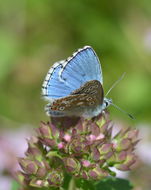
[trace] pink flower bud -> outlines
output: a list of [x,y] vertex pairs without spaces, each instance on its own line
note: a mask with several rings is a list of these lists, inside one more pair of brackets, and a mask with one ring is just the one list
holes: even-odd
[[63,142],[60,142],[58,145],[58,149],[63,149],[65,145]]
[[84,167],[89,167],[90,165],[90,161],[86,160],[84,160],[83,159],[82,164]]
[[70,142],[71,138],[72,137],[68,134],[65,134],[64,136],[64,140],[68,142]]

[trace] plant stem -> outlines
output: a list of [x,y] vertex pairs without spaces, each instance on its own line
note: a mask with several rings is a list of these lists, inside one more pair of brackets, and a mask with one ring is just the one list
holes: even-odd
[[68,190],[76,190],[76,187],[74,178],[72,177],[70,181]]

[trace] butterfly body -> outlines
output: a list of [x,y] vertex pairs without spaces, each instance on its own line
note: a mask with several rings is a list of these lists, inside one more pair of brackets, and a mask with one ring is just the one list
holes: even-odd
[[102,72],[98,57],[92,48],[88,46],[83,47],[85,48],[79,50],[70,57],[65,61],[61,61],[54,64],[49,71],[46,77],[42,87],[42,96],[50,102],[45,108],[46,114],[52,116],[56,117],[71,116],[75,116],[92,117],[96,116],[100,113],[110,104],[111,104],[111,100],[104,98],[104,93],[102,85],[103,81]]

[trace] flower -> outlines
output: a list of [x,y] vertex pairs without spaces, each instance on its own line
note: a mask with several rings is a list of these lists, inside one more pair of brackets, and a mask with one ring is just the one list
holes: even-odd
[[112,167],[119,169],[117,170],[127,171],[132,170],[137,161],[137,157],[134,152],[134,149],[138,141],[137,137],[138,135],[138,130],[129,128],[120,130],[115,136],[112,136],[112,122],[102,115],[93,119],[86,119],[82,118],[74,119],[73,123],[67,118],[63,118],[60,120],[54,119],[50,122],[46,123],[42,122],[40,126],[37,130],[37,136],[31,137],[28,141],[28,147],[25,158],[21,158],[18,160],[23,171],[18,173],[18,181],[25,187],[29,186],[36,187],[61,187],[64,181],[64,177],[67,173],[76,178],[81,178],[87,180],[99,180],[107,176],[116,176],[115,172],[112,171]]

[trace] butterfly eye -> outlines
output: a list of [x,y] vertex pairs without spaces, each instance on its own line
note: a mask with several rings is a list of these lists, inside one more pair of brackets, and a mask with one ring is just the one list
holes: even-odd
[[108,102],[105,102],[106,108],[108,106]]

